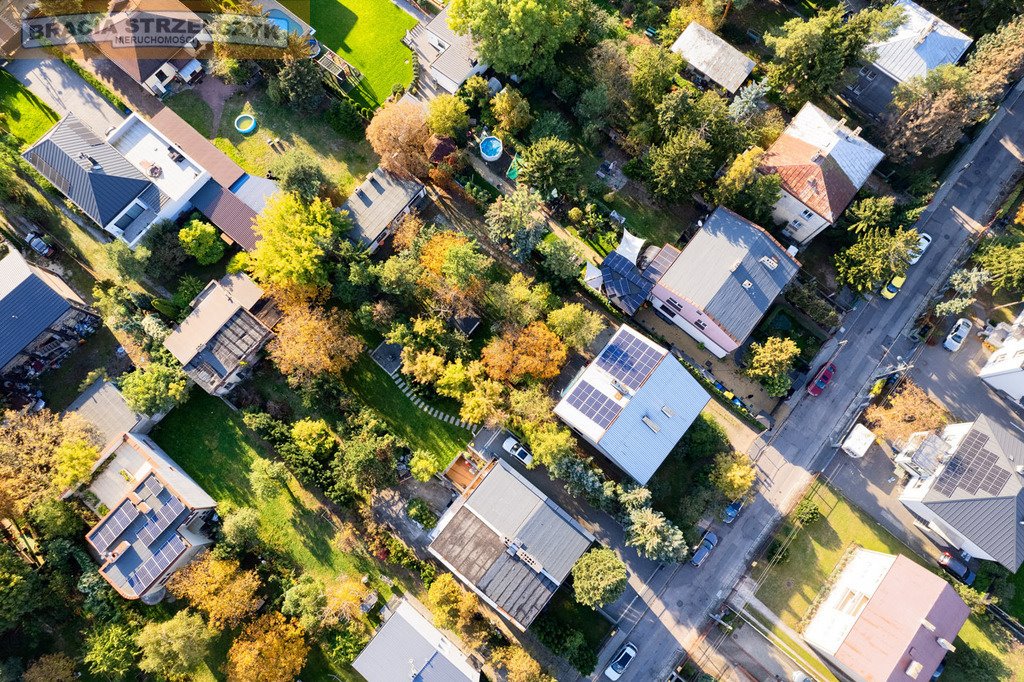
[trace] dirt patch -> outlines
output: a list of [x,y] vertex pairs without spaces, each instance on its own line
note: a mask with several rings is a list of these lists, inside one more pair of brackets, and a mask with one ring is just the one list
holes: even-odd
[[204,102],[210,106],[212,113],[211,130],[215,131],[219,130],[226,101],[240,90],[239,86],[227,84],[215,77],[208,76],[192,89]]

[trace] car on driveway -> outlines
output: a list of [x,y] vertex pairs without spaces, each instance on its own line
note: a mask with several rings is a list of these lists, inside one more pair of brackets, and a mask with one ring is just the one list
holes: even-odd
[[507,453],[521,461],[525,465],[531,464],[533,460],[532,455],[515,437],[510,436],[503,442],[503,448]]
[[726,524],[731,524],[738,516],[744,505],[744,501],[741,499],[733,502],[726,507],[722,515],[722,522]]
[[605,677],[613,681],[618,680],[637,654],[637,648],[631,643],[626,643],[618,652],[604,672]]
[[954,326],[944,341],[943,346],[947,351],[954,352],[959,351],[963,346],[973,327],[973,323],[965,318],[961,318],[956,321]]
[[835,375],[837,369],[834,363],[828,362],[823,364],[816,374],[812,378],[807,385],[807,391],[812,396],[820,396]]
[[970,587],[974,582],[976,577],[975,572],[970,569],[967,562],[960,556],[955,555],[949,551],[945,551],[938,560],[940,566],[964,584]]
[[920,233],[919,241],[917,245],[917,253],[907,261],[911,265],[916,264],[921,258],[931,243],[932,238],[928,233]]
[[30,233],[26,236],[26,240],[31,248],[39,255],[45,257],[50,257],[55,253],[55,249],[49,244],[43,240],[41,236],[35,233]]
[[905,283],[907,278],[903,275],[896,275],[881,291],[881,296],[886,299],[893,299],[899,292],[901,288]]
[[691,559],[691,566],[699,567],[706,561],[713,549],[717,546],[719,539],[715,533],[709,531],[706,532],[697,548],[695,550]]

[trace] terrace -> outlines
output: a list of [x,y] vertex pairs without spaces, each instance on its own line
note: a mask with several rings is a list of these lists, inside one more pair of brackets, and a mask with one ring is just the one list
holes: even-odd
[[131,116],[109,136],[108,142],[173,202],[190,198],[209,177],[205,170],[192,161],[147,123],[135,116]]

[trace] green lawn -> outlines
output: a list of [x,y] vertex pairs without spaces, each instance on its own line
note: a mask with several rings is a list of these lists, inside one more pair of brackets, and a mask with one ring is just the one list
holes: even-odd
[[209,104],[205,101],[193,90],[184,90],[165,100],[165,104],[169,106],[183,119],[206,138],[212,138],[214,134],[213,123],[213,112]]
[[119,361],[115,351],[119,347],[119,343],[107,326],[101,326],[96,333],[87,339],[84,345],[73,352],[63,361],[61,367],[46,372],[40,379],[40,386],[48,407],[52,410],[59,411],[66,409],[80,393],[79,388],[82,382],[91,371],[102,367],[110,368]]
[[[939,568],[930,565],[862,512],[851,505],[824,484],[816,483],[809,494],[823,512],[823,517],[799,532],[789,547],[788,557],[770,569],[766,577],[761,569],[753,577],[763,581],[756,596],[789,626],[797,630],[812,603],[825,586],[829,577],[846,550],[855,542],[866,549],[893,554],[902,554],[939,574]],[[1024,648],[1010,640],[1003,629],[973,615],[960,633],[957,643],[958,652],[948,658],[947,674],[952,669],[951,680],[970,680],[973,676],[966,671],[970,657],[988,658],[992,665],[991,669],[999,670],[1005,674],[993,679],[1016,680],[1024,679]],[[787,534],[792,527],[787,522],[780,531],[780,536]]]
[[414,18],[388,0],[318,0],[317,2],[285,3],[300,17],[307,20],[317,31],[316,38],[358,69],[365,76],[359,87],[351,94],[374,106],[380,105],[391,94],[393,85],[408,86],[412,80],[412,51],[400,41],[407,31],[418,23]]
[[6,128],[27,146],[40,138],[59,120],[59,116],[46,104],[33,94],[8,72],[0,70],[0,128]]

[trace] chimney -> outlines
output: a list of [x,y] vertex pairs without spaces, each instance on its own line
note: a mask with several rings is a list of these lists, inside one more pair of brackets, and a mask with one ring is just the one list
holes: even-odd
[[951,652],[955,652],[956,648],[954,645],[944,638],[940,637],[935,640],[939,646],[945,650]]
[[659,433],[661,429],[660,430],[660,426],[649,417],[645,415],[641,420],[655,433]]
[[934,633],[935,631],[935,626],[926,619],[922,619],[922,626],[929,631]]
[[851,136],[853,137],[857,137],[862,130],[862,126],[859,126],[853,130]]

